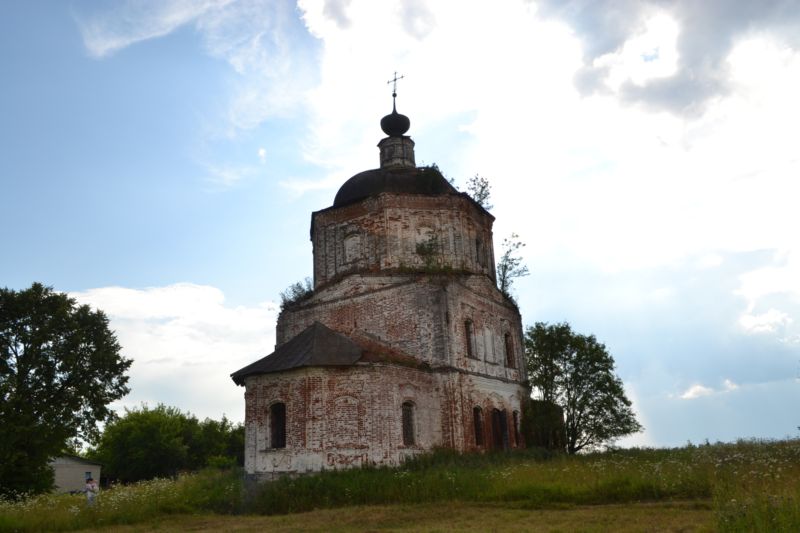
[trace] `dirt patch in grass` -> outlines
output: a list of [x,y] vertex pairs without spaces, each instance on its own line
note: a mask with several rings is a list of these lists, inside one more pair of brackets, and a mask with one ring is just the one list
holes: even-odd
[[457,502],[433,504],[386,506],[367,506],[320,510],[305,513],[277,516],[254,516],[186,515],[169,517],[153,522],[135,525],[111,527],[107,531],[123,532],[182,531],[214,532],[227,531],[243,532],[254,531],[289,532],[302,531],[337,532],[360,531],[417,531],[434,532],[479,531],[514,532],[524,531],[551,532],[566,531],[603,532],[607,531],[624,532],[657,531],[703,532],[714,531],[714,518],[710,503],[704,501],[582,506],[538,509],[528,509],[502,504],[484,504]]

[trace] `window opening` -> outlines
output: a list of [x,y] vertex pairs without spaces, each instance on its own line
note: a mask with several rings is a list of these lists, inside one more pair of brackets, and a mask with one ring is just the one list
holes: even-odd
[[464,322],[465,336],[466,346],[467,352],[467,356],[471,358],[477,358],[475,351],[474,326],[472,320],[468,320]]
[[286,448],[286,407],[284,403],[275,403],[270,408],[270,442],[271,448]]
[[406,446],[410,446],[415,444],[414,424],[414,405],[410,402],[404,402],[402,405],[402,430],[403,444]]
[[493,440],[492,444],[494,449],[508,449],[509,444],[508,437],[507,417],[505,412],[495,408],[492,412],[492,434]]
[[476,446],[484,446],[484,435],[483,422],[482,409],[479,407],[474,407],[473,412],[474,425],[475,441]]
[[506,333],[504,337],[505,346],[506,362],[506,366],[510,368],[515,368],[515,362],[513,346],[513,342],[510,333]]

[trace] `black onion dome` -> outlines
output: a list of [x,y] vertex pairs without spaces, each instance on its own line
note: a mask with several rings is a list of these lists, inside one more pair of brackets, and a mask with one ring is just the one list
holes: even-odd
[[452,186],[436,168],[428,167],[415,168],[401,167],[391,167],[370,170],[362,172],[352,177],[341,186],[334,200],[333,207],[340,207],[374,195],[386,192],[393,193],[431,195],[459,194],[457,190]]
[[407,116],[397,113],[395,106],[393,104],[393,109],[392,113],[383,117],[380,122],[382,131],[391,137],[397,137],[402,136],[410,129],[410,120]]

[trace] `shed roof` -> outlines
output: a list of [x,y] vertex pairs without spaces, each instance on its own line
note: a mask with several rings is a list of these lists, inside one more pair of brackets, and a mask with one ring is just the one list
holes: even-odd
[[316,322],[296,336],[279,347],[274,352],[231,374],[231,378],[238,385],[244,385],[244,379],[251,375],[278,372],[300,367],[321,366],[347,366],[355,364],[362,356],[363,350],[360,346],[347,337],[330,329],[320,322]]

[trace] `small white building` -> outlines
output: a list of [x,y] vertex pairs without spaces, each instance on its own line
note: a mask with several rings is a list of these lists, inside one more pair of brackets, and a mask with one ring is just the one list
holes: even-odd
[[99,483],[101,472],[101,463],[94,462],[77,456],[68,455],[64,455],[51,460],[50,464],[54,471],[54,479],[55,491],[61,493],[73,491],[79,491],[85,488],[86,480],[90,477]]

